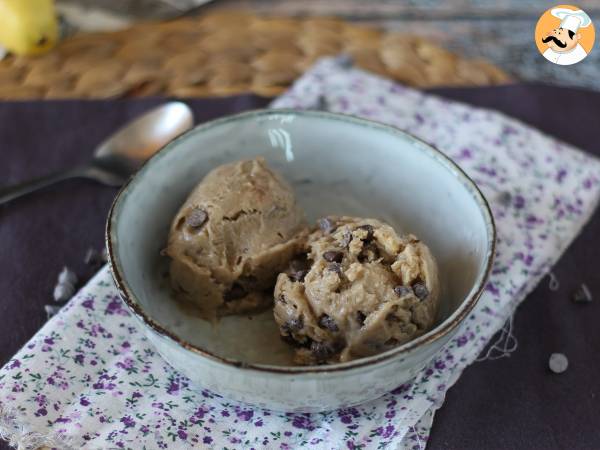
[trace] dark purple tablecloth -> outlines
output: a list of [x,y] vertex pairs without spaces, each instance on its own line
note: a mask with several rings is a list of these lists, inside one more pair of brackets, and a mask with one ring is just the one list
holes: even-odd
[[[470,449],[527,449],[600,448],[600,287],[600,274],[592,259],[600,250],[600,213],[595,216],[553,271],[561,282],[558,292],[550,292],[546,279],[526,300],[515,316],[514,331],[520,346],[510,358],[477,363],[468,368],[448,395],[434,422],[429,448]],[[116,190],[85,181],[70,181],[0,207],[0,364],[4,363],[45,321],[44,305],[50,303],[57,275],[63,265],[71,266],[84,281],[93,272],[83,261],[87,247],[102,247],[104,219]],[[120,124],[162,100],[144,100],[0,103],[0,186],[86,161],[96,144]],[[582,90],[532,85],[516,85],[507,87],[435,90],[439,95],[503,111],[600,157],[600,94]],[[228,99],[189,100],[199,122],[229,113],[264,106],[268,101],[257,97],[242,96]],[[547,371],[547,360],[551,352],[563,352],[569,357],[570,365],[566,373],[555,375]],[[583,281],[597,298],[590,305],[575,305],[570,300],[570,294]]]

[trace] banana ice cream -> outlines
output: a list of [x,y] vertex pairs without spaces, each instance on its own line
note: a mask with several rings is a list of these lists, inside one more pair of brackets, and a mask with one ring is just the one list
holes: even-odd
[[270,169],[262,157],[219,166],[206,175],[191,193],[180,209],[172,223],[166,253],[171,259],[170,272],[171,283],[179,299],[193,305],[205,319],[214,320],[219,316],[257,311],[273,304],[273,288],[278,274],[284,270],[293,256],[299,252],[306,237],[304,216],[290,187],[281,177]]
[[275,292],[274,316],[283,338],[297,347],[296,362],[300,364],[318,364],[342,362],[379,353],[409,341],[426,332],[434,323],[438,306],[439,291],[437,266],[428,248],[413,235],[400,237],[390,226],[377,220],[348,217],[330,217],[319,220],[319,229],[308,236],[303,252],[291,261],[286,271],[278,276]]

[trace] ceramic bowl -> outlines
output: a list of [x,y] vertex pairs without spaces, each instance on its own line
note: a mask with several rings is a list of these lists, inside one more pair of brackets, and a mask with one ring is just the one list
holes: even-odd
[[[313,412],[354,405],[380,396],[413,377],[457,331],[458,327],[476,303],[481,294],[492,263],[495,239],[493,218],[482,194],[462,170],[436,149],[397,129],[362,119],[317,111],[261,110],[231,116],[200,125],[170,143],[146,163],[119,193],[109,214],[106,235],[111,269],[121,296],[163,358],[199,387],[210,389],[228,398],[275,410]],[[441,286],[441,306],[435,327],[429,332],[410,342],[381,354],[340,364],[305,367],[291,365],[291,347],[281,341],[270,310],[253,317],[227,317],[212,325],[179,306],[173,299],[168,287],[167,262],[160,252],[165,247],[171,219],[192,189],[208,171],[220,164],[261,155],[291,183],[310,221],[327,214],[364,216],[382,219],[403,233],[411,231],[427,243],[438,262]]]

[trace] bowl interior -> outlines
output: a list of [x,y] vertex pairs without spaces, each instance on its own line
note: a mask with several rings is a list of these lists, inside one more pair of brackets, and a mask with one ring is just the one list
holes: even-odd
[[208,171],[222,163],[261,155],[293,185],[310,222],[326,214],[354,215],[382,219],[403,233],[412,232],[427,244],[438,261],[442,294],[438,325],[456,315],[465,300],[476,292],[483,281],[491,248],[492,225],[482,200],[465,175],[439,153],[417,140],[394,129],[366,121],[327,113],[278,110],[247,113],[201,125],[173,142],[146,164],[120,195],[114,206],[110,227],[114,268],[120,272],[129,292],[145,313],[166,329],[192,344],[219,356],[255,364],[291,365],[291,349],[280,340],[270,311],[251,317],[227,317],[214,326],[179,306],[172,298],[168,287],[167,260],[159,254],[165,245],[171,220],[189,193]]

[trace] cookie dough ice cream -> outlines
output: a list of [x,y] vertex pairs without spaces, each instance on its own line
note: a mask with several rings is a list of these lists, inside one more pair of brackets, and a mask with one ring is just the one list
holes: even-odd
[[377,220],[348,217],[329,217],[319,221],[320,228],[309,236],[302,254],[291,262],[285,273],[279,275],[275,289],[274,315],[283,338],[297,347],[296,362],[302,364],[317,364],[341,362],[379,353],[406,342],[426,332],[434,323],[438,306],[438,283],[437,266],[428,248],[413,235],[400,237],[390,226]]
[[170,274],[171,283],[179,299],[194,305],[203,317],[212,320],[219,316],[259,310],[271,305],[273,300],[273,287],[278,273],[284,270],[293,255],[298,252],[305,238],[303,213],[297,204],[292,190],[282,178],[270,169],[262,157],[228,164],[213,169],[192,191],[172,222],[166,253],[171,259]]

